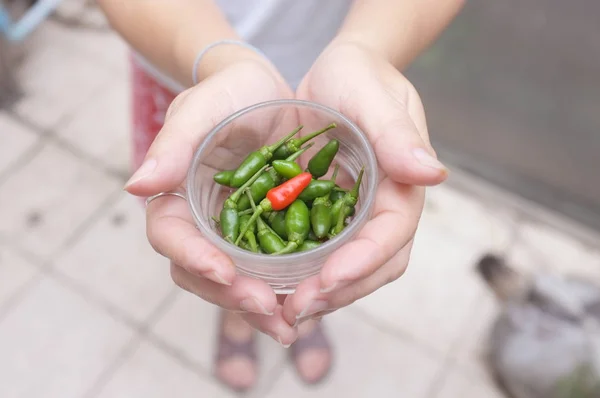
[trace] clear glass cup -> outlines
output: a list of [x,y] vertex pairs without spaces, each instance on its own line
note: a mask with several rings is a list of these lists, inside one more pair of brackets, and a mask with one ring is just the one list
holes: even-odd
[[[187,185],[187,199],[194,218],[201,233],[218,248],[232,258],[240,274],[263,280],[279,294],[290,294],[302,280],[318,273],[328,256],[353,238],[371,217],[378,180],[378,168],[373,150],[366,136],[355,124],[338,112],[329,108],[312,102],[296,100],[276,100],[257,104],[241,110],[222,121],[209,133],[196,152],[188,174]],[[218,218],[224,201],[233,190],[215,183],[212,178],[215,172],[236,168],[248,154],[265,145],[271,144],[295,129],[299,125],[305,126],[295,138],[323,128],[334,121],[337,127],[311,140],[315,144],[296,161],[305,166],[310,158],[328,141],[335,138],[340,141],[340,148],[334,162],[341,166],[337,181],[342,188],[351,188],[361,168],[365,168],[355,215],[342,233],[317,248],[303,252],[277,256],[248,252],[223,240],[212,217]]]

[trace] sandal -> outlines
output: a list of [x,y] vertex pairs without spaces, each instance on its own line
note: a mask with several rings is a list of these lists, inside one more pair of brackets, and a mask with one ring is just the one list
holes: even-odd
[[241,386],[232,385],[231,382],[226,380],[220,376],[217,370],[219,365],[234,358],[238,358],[247,359],[254,364],[257,364],[256,340],[253,335],[249,340],[240,342],[233,340],[225,334],[225,321],[226,315],[223,311],[220,316],[220,321],[218,333],[217,349],[215,361],[215,370],[216,376],[219,380],[230,388],[239,393],[244,392],[251,388],[253,385]]
[[[316,323],[311,332],[305,336],[298,338],[299,339],[290,346],[290,355],[296,366],[296,368],[301,377],[307,384],[314,385],[322,382],[329,374],[332,367],[332,348],[321,322],[316,322]],[[326,370],[319,376],[313,380],[306,380],[298,370],[298,359],[303,355],[312,350],[322,350],[327,351],[329,358],[329,364]]]

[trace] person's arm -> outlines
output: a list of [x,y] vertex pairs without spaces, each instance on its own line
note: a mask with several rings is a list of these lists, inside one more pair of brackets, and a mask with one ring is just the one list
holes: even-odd
[[[159,69],[187,87],[192,84],[192,71],[194,60],[199,51],[211,43],[224,39],[240,39],[218,7],[212,0],[97,0],[114,29],[140,54]],[[264,62],[268,62],[253,51],[240,46],[230,45],[222,45],[214,48],[206,54],[199,68],[198,75],[200,80],[230,64],[245,59],[254,59]]]
[[463,6],[465,0],[355,0],[353,5],[335,41],[344,42],[350,42],[365,46],[380,53],[399,69],[403,69],[418,55],[442,32]]

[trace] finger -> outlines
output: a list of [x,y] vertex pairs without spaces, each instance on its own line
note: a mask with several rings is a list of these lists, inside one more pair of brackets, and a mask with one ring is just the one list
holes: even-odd
[[[225,118],[243,107],[277,97],[278,87],[270,72],[261,65],[237,65],[227,69],[219,74],[204,80],[198,85],[180,94],[171,105],[163,127],[151,146],[143,163],[126,184],[125,189],[134,195],[147,196],[171,190],[180,185],[185,178],[194,152],[209,131]],[[253,79],[246,79],[247,74],[253,75]]]
[[395,183],[389,179],[384,179],[378,186],[374,211],[374,217],[361,229],[356,239],[346,244],[332,254],[326,261],[320,273],[321,289],[325,292],[334,290],[369,276],[388,261],[414,237],[424,201],[424,188]]
[[242,314],[243,318],[251,325],[258,330],[270,336],[281,345],[286,348],[296,341],[298,334],[297,328],[294,327],[287,323],[283,317],[283,307],[279,305],[275,308],[273,316],[268,316],[257,314]]
[[186,201],[174,196],[167,196],[157,198],[149,203],[147,209],[147,219],[146,226],[148,239],[153,248],[159,253],[168,258],[192,274],[203,277],[224,285],[230,285],[236,277],[235,267],[231,259],[206,240],[195,226]]
[[240,276],[236,278],[231,286],[222,285],[202,277],[187,272],[184,268],[171,262],[171,276],[176,285],[208,302],[212,303],[227,310],[249,312],[265,315],[273,315],[277,304],[276,296],[272,289],[264,282],[256,279]]
[[365,278],[355,282],[329,293],[321,293],[320,288],[320,281],[318,276],[312,277],[301,282],[293,294],[286,299],[283,310],[283,318],[291,325],[296,325],[308,319],[319,318],[338,309],[345,307],[370,294],[389,283],[396,280],[402,276],[406,269],[412,248],[412,239],[405,247],[374,273]]

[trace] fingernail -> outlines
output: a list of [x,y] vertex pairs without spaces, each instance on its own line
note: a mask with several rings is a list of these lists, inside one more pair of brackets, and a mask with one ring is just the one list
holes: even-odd
[[259,300],[253,297],[242,300],[240,304],[240,308],[245,311],[265,315],[273,315],[273,312],[269,312]]
[[232,283],[223,278],[220,274],[215,271],[202,275],[206,278],[211,280],[216,283],[228,286],[231,286]]
[[413,149],[413,154],[418,161],[423,165],[427,167],[434,168],[443,171],[447,171],[447,169],[441,162],[431,155],[425,150],[421,148]]
[[130,178],[127,182],[124,187],[126,189],[132,185],[144,179],[153,173],[157,165],[157,161],[151,158],[146,160],[134,174]]
[[278,335],[276,339],[281,346],[286,349],[290,347],[292,345],[290,344],[283,344],[283,343],[280,337]]
[[347,286],[350,282],[344,281],[337,281],[326,287],[322,288],[321,287],[320,293],[325,294],[335,291]]
[[337,311],[334,309],[330,309],[332,310],[327,310],[318,312],[311,315],[308,315],[304,317],[298,318],[297,318],[295,323],[292,327],[296,328],[306,321],[313,320],[320,322],[324,316],[334,312]]
[[323,300],[314,300],[308,303],[308,304],[300,314],[296,316],[296,319],[298,319],[312,315],[318,312],[324,311],[324,310],[328,309],[328,302]]
[[328,286],[329,287],[322,288],[320,289],[320,293],[324,294],[329,293],[333,291],[337,288],[338,284],[338,282],[334,282],[334,283]]

